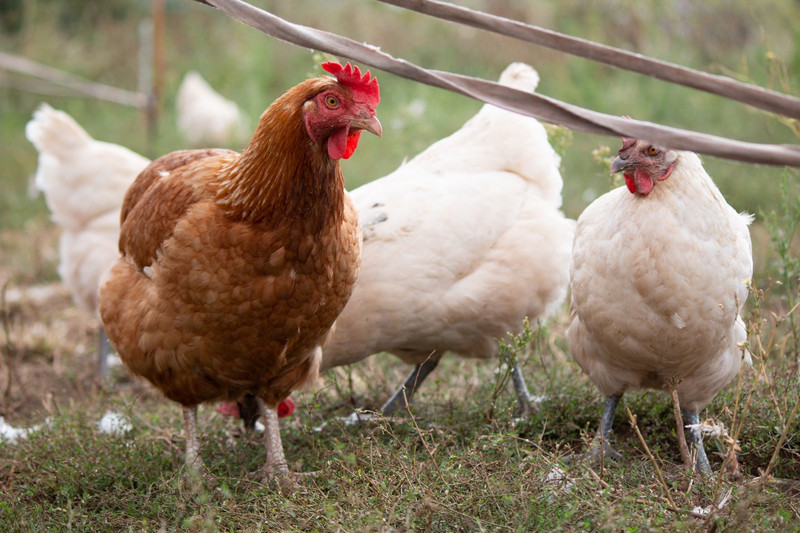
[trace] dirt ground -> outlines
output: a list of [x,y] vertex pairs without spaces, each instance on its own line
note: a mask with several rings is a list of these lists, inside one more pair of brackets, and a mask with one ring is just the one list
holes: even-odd
[[116,389],[130,387],[147,390],[146,384],[131,381],[122,365],[112,366],[108,376],[101,378],[98,373],[98,336],[100,321],[73,305],[68,289],[59,283],[19,288],[8,283],[5,288],[0,315],[2,326],[0,333],[0,413],[12,425],[27,425],[40,423],[54,407],[54,403],[82,402],[110,387]]

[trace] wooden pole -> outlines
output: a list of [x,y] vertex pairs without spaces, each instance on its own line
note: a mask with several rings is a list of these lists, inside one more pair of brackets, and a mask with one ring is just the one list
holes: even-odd
[[152,136],[156,134],[164,94],[166,63],[166,4],[165,0],[152,0],[151,5],[152,31],[152,62],[153,66],[152,75],[152,88],[151,117],[149,121]]

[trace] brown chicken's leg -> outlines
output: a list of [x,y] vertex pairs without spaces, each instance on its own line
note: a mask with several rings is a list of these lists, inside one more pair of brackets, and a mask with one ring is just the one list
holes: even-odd
[[200,457],[200,448],[197,427],[197,405],[190,407],[183,407],[183,412],[186,434],[186,443],[185,462],[188,469],[204,471],[204,466]]
[[283,450],[277,413],[272,409],[268,408],[262,399],[258,396],[257,400],[263,421],[265,426],[264,437],[266,452],[266,461],[262,473],[264,482],[267,483],[276,480],[281,488],[291,488],[293,482],[290,478],[290,474]]

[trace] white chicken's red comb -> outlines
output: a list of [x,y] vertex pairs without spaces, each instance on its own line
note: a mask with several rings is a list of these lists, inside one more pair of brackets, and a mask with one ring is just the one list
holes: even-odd
[[[635,145],[638,139],[630,137],[623,136],[621,137],[622,141],[622,147],[619,152],[621,152]],[[631,116],[623,115],[622,118],[632,120]]]
[[334,75],[339,83],[361,93],[376,107],[380,100],[379,86],[376,78],[370,76],[369,70],[362,76],[359,67],[353,66],[348,62],[344,67],[340,64],[335,62],[326,62],[321,65],[324,70]]

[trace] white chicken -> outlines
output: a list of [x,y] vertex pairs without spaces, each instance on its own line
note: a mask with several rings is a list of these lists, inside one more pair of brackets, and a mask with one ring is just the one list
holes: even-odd
[[[641,388],[663,389],[668,381],[674,380],[686,423],[698,424],[698,413],[738,374],[742,361],[750,358],[741,345],[747,333],[739,314],[745,301],[753,269],[751,245],[748,226],[753,217],[735,212],[726,202],[694,153],[672,150],[632,138],[623,138],[623,145],[611,167],[612,173],[623,171],[627,187],[615,189],[594,201],[578,219],[571,266],[572,313],[568,336],[571,355],[607,399],[591,455],[595,459],[602,451],[613,457],[619,457],[607,444],[617,403],[624,391]],[[690,431],[688,440],[698,446],[696,468],[706,474],[712,472],[698,431]]]
[[[34,113],[32,120],[26,126],[26,135],[39,153],[35,184],[43,193],[54,222],[62,229],[59,245],[59,274],[63,282],[70,290],[74,300],[78,306],[93,316],[97,316],[97,294],[99,279],[104,272],[118,257],[119,220],[122,200],[128,187],[141,170],[149,164],[148,159],[122,146],[95,140],[69,115],[43,103]],[[100,370],[104,373],[105,353],[101,349]]]
[[193,147],[227,147],[234,143],[247,141],[252,133],[247,117],[236,104],[217,93],[198,72],[190,71],[183,78],[177,94],[177,124],[179,130],[188,144]]
[[[487,104],[457,132],[437,142],[391,174],[353,190],[351,196],[359,211],[364,235],[361,272],[354,291],[323,349],[323,369],[357,362],[377,352],[386,351],[416,367],[404,384],[408,398],[446,352],[469,358],[494,358],[498,353],[497,340],[522,330],[524,318],[542,319],[561,304],[566,296],[570,255],[575,223],[560,212],[562,181],[559,169],[560,159],[549,143],[545,128],[535,120]],[[540,81],[537,72],[528,65],[513,62],[501,75],[500,84],[532,92]],[[512,375],[523,410],[529,408],[527,390],[517,367]],[[381,409],[385,415],[404,405],[403,386]]]

